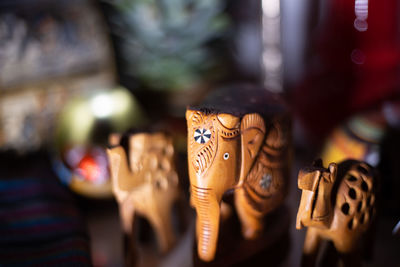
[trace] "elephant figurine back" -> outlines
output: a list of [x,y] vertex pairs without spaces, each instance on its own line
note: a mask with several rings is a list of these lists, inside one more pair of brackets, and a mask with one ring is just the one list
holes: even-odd
[[204,261],[210,261],[214,259],[216,250],[221,208],[225,204],[221,201],[223,194],[230,190],[234,190],[234,204],[241,223],[243,236],[247,239],[253,239],[259,237],[263,230],[265,215],[281,205],[287,193],[287,185],[289,176],[290,150],[290,121],[285,106],[265,90],[246,86],[239,88],[231,88],[226,92],[211,97],[212,101],[204,106],[188,108],[186,114],[188,133],[188,164],[191,189],[191,204],[197,211],[196,230],[198,241],[198,255]]
[[337,251],[342,257],[344,265],[360,265],[359,251],[362,237],[371,238],[370,235],[376,212],[376,204],[378,181],[378,176],[374,168],[364,162],[353,160],[344,161],[339,164],[331,163],[326,170],[322,165],[322,160],[317,160],[311,167],[300,170],[298,178],[298,187],[302,190],[302,194],[299,208],[297,218],[296,228],[308,227],[304,244],[303,253],[303,265],[314,266],[321,240],[328,240],[332,241]]
[[[107,151],[108,154],[114,195],[119,205],[120,216],[123,229],[128,236],[132,234],[132,227],[135,216],[139,215],[147,219],[154,230],[160,247],[162,252],[166,252],[171,248],[175,241],[175,236],[171,216],[173,203],[178,200],[179,196],[178,177],[175,169],[174,160],[174,149],[171,137],[163,133],[155,132],[157,133],[138,133],[128,136],[127,140],[129,149],[128,156],[123,146],[119,145],[115,146]],[[113,135],[110,140],[114,144],[119,143],[119,135]]]

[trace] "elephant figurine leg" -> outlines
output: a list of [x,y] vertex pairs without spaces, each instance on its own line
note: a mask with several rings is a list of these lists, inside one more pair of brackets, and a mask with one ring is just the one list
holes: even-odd
[[303,253],[302,257],[301,266],[305,267],[308,266],[315,266],[318,253],[319,246],[321,241],[321,236],[320,238],[319,234],[315,228],[308,228],[306,234],[305,240],[304,242]]
[[134,234],[133,227],[135,212],[134,206],[132,201],[130,201],[128,196],[126,200],[119,204],[119,209],[121,224],[124,234],[124,248],[125,262],[125,266],[131,267],[136,266],[136,259],[137,255],[135,243],[135,238]]
[[135,211],[133,202],[128,197],[126,200],[119,204],[119,209],[121,221],[124,233],[130,235],[132,234],[132,230],[134,217],[134,213]]
[[229,204],[225,203],[226,202],[221,201],[221,205],[220,209],[221,215],[221,221],[225,221],[226,220],[231,216],[232,212],[231,207],[230,208]]
[[166,252],[172,247],[175,242],[174,231],[172,226],[170,213],[170,209],[163,209],[161,210],[160,210],[158,215],[149,216],[148,219],[154,230],[161,250],[164,254]]
[[339,254],[344,267],[347,267],[352,266],[357,267],[361,266],[361,256],[359,248],[355,239],[348,239],[347,242],[334,242],[335,247]]
[[235,193],[235,205],[242,227],[242,232],[243,236],[247,239],[254,239],[259,236],[263,229],[263,220],[261,214],[257,215],[252,207],[251,208],[245,198],[243,189],[239,187]]
[[135,237],[133,233],[130,235],[124,234],[123,245],[124,243],[124,248],[125,266],[128,267],[133,267],[137,265],[137,259],[138,255],[137,253],[137,249],[135,245]]
[[326,246],[321,246],[323,247],[319,250],[322,250],[318,257],[320,258],[319,262],[319,266],[330,267],[337,267],[339,263],[339,255],[333,243],[334,242],[326,242]]

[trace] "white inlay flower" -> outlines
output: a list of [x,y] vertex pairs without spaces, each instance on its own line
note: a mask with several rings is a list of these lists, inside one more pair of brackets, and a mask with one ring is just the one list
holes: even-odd
[[194,138],[196,142],[200,144],[204,144],[208,142],[211,136],[211,132],[207,129],[203,129],[205,128],[201,129],[196,129],[194,134]]

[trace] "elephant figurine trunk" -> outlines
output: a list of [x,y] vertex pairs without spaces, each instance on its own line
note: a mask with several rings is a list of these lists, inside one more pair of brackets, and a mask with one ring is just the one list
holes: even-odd
[[369,165],[361,161],[351,160],[344,161],[339,164],[331,163],[326,170],[322,165],[322,160],[317,160],[312,167],[303,169],[299,172],[298,181],[298,187],[302,190],[302,194],[297,216],[297,221],[296,226],[298,230],[304,227],[308,227],[304,244],[303,253],[303,265],[315,266],[320,241],[324,239],[332,241],[337,251],[343,256],[341,260],[360,264],[358,250],[363,236],[369,237],[376,212],[376,201],[378,178],[375,170]]
[[212,260],[213,256],[215,253],[215,246],[211,246],[217,241],[219,226],[220,215],[220,211],[219,202],[214,194],[211,189],[205,188],[200,188],[193,186],[191,190],[193,199],[193,204],[196,208],[196,211],[198,215],[196,222],[196,233],[197,233],[199,242],[198,247],[198,253],[204,260],[208,261]]

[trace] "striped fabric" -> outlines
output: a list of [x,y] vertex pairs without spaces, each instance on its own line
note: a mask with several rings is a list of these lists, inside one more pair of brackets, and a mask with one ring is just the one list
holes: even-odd
[[61,186],[55,177],[41,178],[0,179],[0,266],[90,266],[90,258],[88,238],[85,227],[71,194]]

